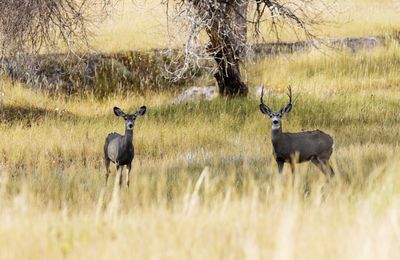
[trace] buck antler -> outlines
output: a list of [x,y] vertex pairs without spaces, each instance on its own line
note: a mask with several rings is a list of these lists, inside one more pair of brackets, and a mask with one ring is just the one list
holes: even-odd
[[261,104],[265,105],[264,101],[263,101],[264,87],[264,85],[262,88],[260,100]]
[[288,92],[287,96],[289,97],[289,103],[287,104],[291,104],[292,102],[292,90],[290,84],[288,87]]

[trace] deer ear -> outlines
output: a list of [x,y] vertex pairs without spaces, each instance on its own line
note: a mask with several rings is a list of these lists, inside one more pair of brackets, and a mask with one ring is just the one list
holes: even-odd
[[265,104],[261,104],[259,105],[260,111],[264,114],[265,114],[269,116],[271,113],[271,109],[267,106]]
[[125,116],[125,114],[120,108],[116,107],[113,108],[113,109],[116,116]]
[[140,108],[136,113],[137,116],[143,116],[145,113],[147,109],[147,107],[145,106],[144,106],[140,107]]
[[292,107],[292,104],[290,103],[286,105],[281,111],[281,112],[283,115],[287,114],[291,111]]

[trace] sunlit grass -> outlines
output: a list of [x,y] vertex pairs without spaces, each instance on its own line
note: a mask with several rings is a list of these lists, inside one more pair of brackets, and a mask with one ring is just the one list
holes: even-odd
[[[97,49],[108,52],[114,52],[124,50],[128,50],[162,48],[172,46],[179,46],[183,44],[185,40],[182,33],[173,22],[167,30],[167,22],[165,5],[163,5],[158,1],[138,1],[122,0],[115,8],[110,18],[101,23],[94,31],[96,37],[91,41],[91,45]],[[400,17],[398,13],[400,10],[400,5],[397,1],[387,0],[378,2],[369,0],[356,0],[348,1],[344,0],[334,1],[327,1],[331,6],[325,14],[325,23],[317,28],[316,35],[322,38],[334,38],[364,36],[381,35],[385,35],[400,30]],[[291,30],[286,29],[281,32],[280,40],[284,41],[293,41],[298,40]],[[264,26],[262,29],[265,39],[269,41],[274,41],[276,36],[270,33],[268,27]],[[171,37],[168,37],[168,30],[169,30]]]
[[314,50],[309,52],[290,55],[282,55],[278,57],[271,57],[263,58],[254,63],[249,63],[244,67],[250,85],[257,85],[268,84],[275,88],[284,88],[289,84],[301,86],[304,90],[315,92],[333,92],[337,93],[342,92],[364,91],[376,95],[386,91],[393,92],[393,88],[398,88],[398,84],[400,77],[397,68],[400,66],[399,45],[397,41],[389,41],[386,46],[373,49],[367,49],[356,52],[351,52],[350,50],[324,49]]
[[[287,165],[283,175],[279,175],[272,153],[270,137],[270,122],[258,111],[259,97],[231,100],[218,99],[213,101],[176,105],[172,103],[175,93],[169,92],[136,94],[132,93],[116,94],[100,100],[89,94],[76,96],[52,95],[30,89],[18,83],[14,85],[7,79],[0,79],[1,102],[0,120],[0,258],[12,259],[59,258],[109,259],[114,258],[176,258],[322,259],[398,259],[400,255],[400,192],[399,163],[400,141],[399,46],[391,41],[387,46],[353,53],[343,50],[314,51],[299,54],[266,58],[246,66],[248,81],[253,93],[255,86],[265,85],[271,89],[264,99],[276,111],[288,101],[284,93],[288,84],[292,85],[295,98],[293,111],[283,119],[284,130],[293,132],[318,128],[332,135],[336,142],[331,162],[337,174],[330,181],[309,163],[297,165],[294,180]],[[134,137],[136,153],[129,190],[123,189],[112,199],[112,184],[105,188],[105,170],[102,159],[104,138],[111,131],[123,132],[123,120],[114,116],[111,108],[116,105],[127,111],[133,111],[144,104],[148,107],[147,115],[137,120]]]

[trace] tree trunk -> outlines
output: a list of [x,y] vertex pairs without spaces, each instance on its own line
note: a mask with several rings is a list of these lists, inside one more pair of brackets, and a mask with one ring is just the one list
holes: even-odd
[[238,96],[247,96],[248,90],[246,84],[242,81],[239,64],[239,60],[226,57],[220,57],[223,55],[220,53],[218,53],[213,56],[217,63],[217,67],[218,71],[214,75],[218,85],[220,95],[223,96],[233,97]]
[[248,92],[248,88],[242,79],[240,71],[240,63],[244,56],[247,39],[247,16],[248,0],[237,0],[235,1],[228,1],[231,3],[222,3],[223,8],[218,8],[215,14],[218,18],[214,18],[211,26],[207,29],[207,33],[210,39],[210,44],[209,49],[210,53],[214,58],[217,64],[218,72],[214,74],[219,88],[219,92],[221,96],[235,97],[236,96],[246,96]]

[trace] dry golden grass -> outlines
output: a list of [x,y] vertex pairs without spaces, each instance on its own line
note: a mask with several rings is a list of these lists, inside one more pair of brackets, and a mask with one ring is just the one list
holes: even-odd
[[305,53],[282,55],[278,57],[269,57],[259,60],[254,64],[247,64],[244,68],[250,85],[260,85],[267,81],[274,88],[281,89],[290,84],[297,84],[302,86],[303,91],[312,92],[340,93],[343,92],[363,91],[367,94],[372,91],[374,95],[393,93],[393,88],[398,84],[400,77],[398,70],[400,57],[399,54],[399,42],[388,40],[386,46],[373,49],[373,52],[369,49],[362,50],[354,53],[349,50],[339,51],[335,49],[323,49],[315,50]]
[[[173,93],[116,95],[100,101],[90,96],[80,97],[51,96],[2,79],[0,85],[4,94],[1,110],[0,143],[0,259],[76,259],[143,258],[166,259],[208,258],[261,259],[398,259],[400,255],[400,213],[399,142],[400,138],[399,47],[395,42],[386,47],[357,53],[335,52],[326,55],[320,52],[304,53],[289,57],[268,58],[248,66],[250,86],[269,83],[276,94],[265,98],[276,109],[286,102],[284,91],[288,82],[293,85],[296,98],[293,111],[284,120],[284,129],[290,131],[319,128],[335,137],[336,145],[332,160],[337,176],[329,181],[311,164],[298,165],[293,184],[288,168],[282,176],[278,175],[271,149],[269,123],[258,110],[258,100],[252,97],[234,101],[219,100],[182,105],[171,105]],[[104,167],[102,161],[102,147],[105,136],[112,131],[123,132],[123,122],[112,114],[114,104],[132,111],[145,103],[149,112],[137,121],[134,139],[136,151],[130,190],[123,189],[112,199],[112,185],[104,187]]]
[[138,1],[122,0],[113,10],[112,16],[94,30],[96,36],[92,44],[95,48],[103,51],[110,52],[125,50],[149,49],[156,48],[163,48],[168,45],[169,41],[166,32],[166,19],[165,10],[162,4],[158,1]]
[[[102,51],[113,52],[124,50],[142,49],[163,48],[172,44],[179,45],[184,42],[183,36],[181,32],[177,33],[174,24],[170,29],[172,38],[167,37],[165,6],[161,5],[159,1],[132,0],[122,0],[116,7],[111,17],[93,31],[97,35],[92,42],[93,47]],[[369,0],[333,0],[328,2],[332,4],[331,14],[326,14],[328,23],[317,29],[317,35],[323,38],[334,38],[364,36],[383,35],[400,30],[400,17],[398,14],[400,10],[400,4],[394,0],[375,1]],[[286,41],[292,41],[297,40],[291,31],[281,31],[281,40]],[[274,41],[273,35],[268,36],[266,31],[266,40]]]
[[[336,145],[332,161],[338,176],[329,181],[311,164],[298,165],[294,182],[287,168],[283,176],[278,175],[271,149],[269,123],[258,111],[258,102],[254,97],[232,101],[220,100],[183,105],[172,105],[173,93],[113,95],[100,102],[89,94],[85,97],[54,96],[0,79],[1,98],[0,149],[0,259],[77,259],[141,258],[168,259],[206,258],[261,259],[400,259],[400,180],[399,176],[400,104],[400,50],[397,42],[389,42],[386,47],[352,53],[345,51],[320,51],[262,59],[246,66],[247,82],[252,87],[267,83],[276,93],[265,98],[276,109],[286,101],[283,92],[288,84],[292,84],[297,98],[292,112],[284,121],[284,129],[290,131],[319,128],[335,137]],[[99,35],[92,43],[102,52],[165,47],[168,41],[164,37],[164,9],[157,3],[149,1],[127,2],[116,11],[112,19],[98,29]],[[104,187],[104,167],[102,161],[102,144],[109,131],[123,132],[123,123],[112,114],[112,106],[117,105],[127,110],[133,110],[144,104],[148,105],[148,113],[137,121],[134,138],[136,153],[130,190],[122,189],[113,200],[112,185]],[[399,29],[399,5],[394,1],[338,1],[337,25],[323,29],[323,36],[334,37],[385,34]],[[290,35],[283,39],[293,40]]]

